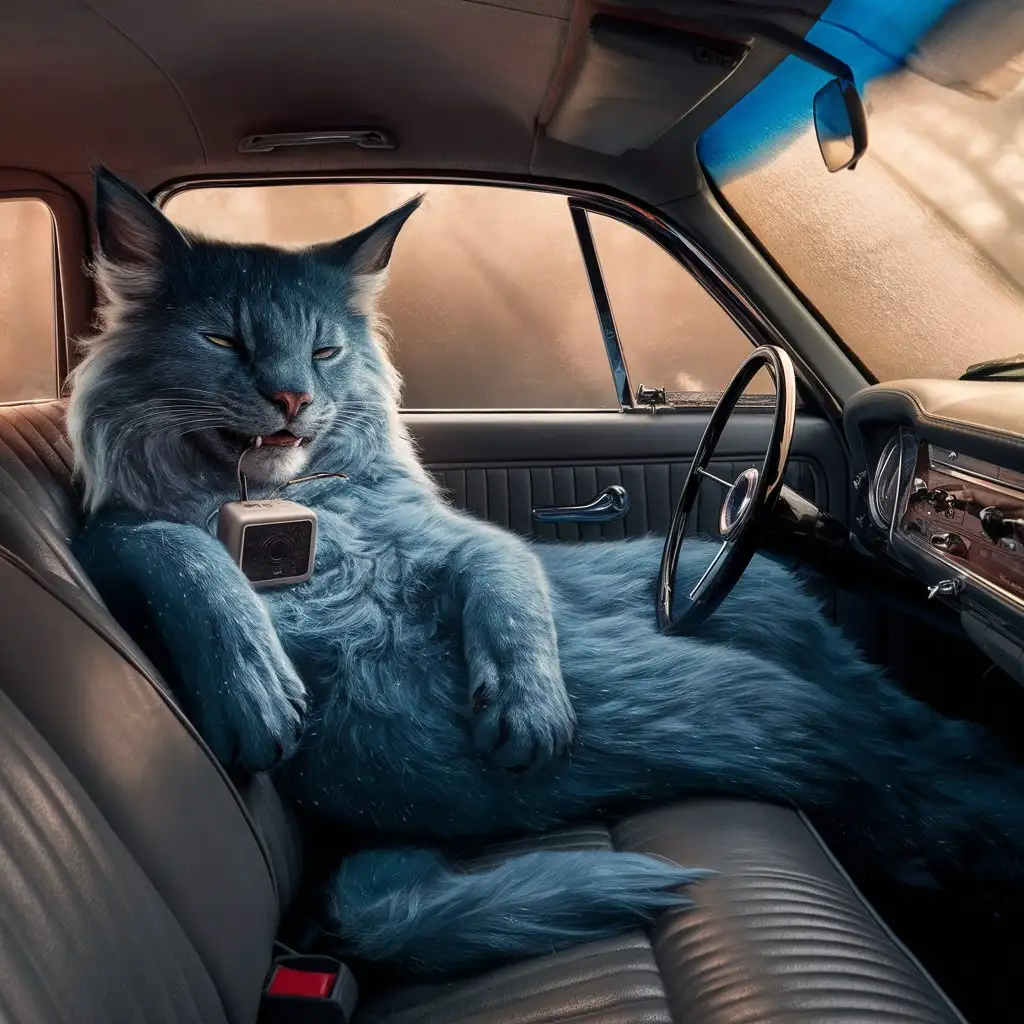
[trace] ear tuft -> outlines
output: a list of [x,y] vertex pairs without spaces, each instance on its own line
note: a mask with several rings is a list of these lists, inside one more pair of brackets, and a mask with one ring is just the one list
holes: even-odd
[[356,237],[363,236],[354,253],[350,265],[350,272],[354,275],[380,274],[387,269],[397,237],[408,219],[421,205],[425,197],[422,192],[362,231]]
[[139,275],[154,277],[174,247],[184,244],[183,236],[164,214],[139,191],[105,167],[97,164],[92,170],[95,192],[95,217],[99,249],[103,260]]
[[421,205],[426,196],[420,193],[367,227],[343,239],[314,246],[309,250],[316,258],[347,273],[349,277],[349,305],[356,311],[367,316],[374,316],[378,299],[386,281],[386,273],[397,237],[407,220]]
[[312,247],[312,253],[319,259],[341,269],[356,277],[382,274],[387,269],[397,237],[408,218],[420,207],[425,197],[421,192],[399,207],[383,216],[367,227],[338,241],[325,243]]

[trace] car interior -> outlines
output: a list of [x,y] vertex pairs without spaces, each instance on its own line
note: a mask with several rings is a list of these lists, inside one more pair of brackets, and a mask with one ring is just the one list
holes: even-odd
[[[267,776],[229,773],[218,764],[153,666],[111,615],[69,550],[85,516],[64,420],[68,377],[94,324],[90,167],[99,159],[143,188],[174,219],[230,229],[258,193],[344,188],[541,193],[564,223],[602,397],[592,400],[572,359],[527,367],[513,338],[451,360],[429,391],[402,339],[419,329],[419,308],[395,309],[396,352],[412,401],[403,413],[425,463],[455,505],[546,544],[667,533],[692,463],[730,485],[772,448],[776,390],[763,370],[705,444],[720,396],[750,351],[776,352],[794,372],[793,430],[779,477],[805,503],[786,530],[765,530],[764,546],[809,571],[827,613],[906,689],[947,714],[981,721],[1018,754],[1024,709],[1024,393],[1011,335],[990,336],[976,353],[915,356],[904,376],[872,370],[821,297],[768,242],[771,214],[740,216],[752,186],[722,184],[699,142],[780,69],[802,62],[826,83],[846,66],[814,30],[862,4],[823,0],[616,0],[261,0],[41,0],[2,4],[0,211],[39,202],[47,212],[42,285],[0,223],[0,449],[0,926],[0,1016],[12,1022],[253,1022],[260,1020],[522,1024],[559,1021],[686,1024],[1008,1021],[1016,1018],[1024,910],[999,893],[972,891],[938,905],[931,894],[848,874],[799,809],[709,796],[459,852],[467,869],[536,848],[636,850],[718,872],[694,891],[695,908],[668,914],[653,928],[451,982],[427,983],[349,964],[358,992],[340,1010],[300,996],[283,1009],[268,996],[277,957],[318,952],[299,911],[321,872],[362,839],[298,817]],[[630,347],[634,321],[603,223],[627,229],[688,281],[697,327],[665,314],[663,376],[640,378]],[[937,4],[915,52],[964,62],[962,5]],[[812,154],[824,196],[874,173],[872,141],[831,168],[822,132]],[[733,332],[694,385],[681,375],[701,330],[704,305]],[[685,517],[685,534],[718,535],[724,490],[705,481]],[[460,303],[453,265],[418,256],[395,274],[433,273],[452,284],[442,302]],[[285,208],[280,236],[306,242],[329,233],[328,212],[296,233]],[[43,342],[20,305],[39,295],[54,309]],[[216,195],[242,197],[217,220],[202,204]],[[537,398],[517,406],[514,394],[537,375]],[[837,292],[858,286],[854,274],[832,279]],[[880,110],[880,153],[893,128]],[[507,265],[532,261],[525,247]]]

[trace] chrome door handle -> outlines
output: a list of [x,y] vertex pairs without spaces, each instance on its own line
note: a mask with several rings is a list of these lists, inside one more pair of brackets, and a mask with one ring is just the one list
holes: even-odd
[[621,485],[611,485],[603,490],[587,505],[562,507],[556,506],[537,507],[532,510],[533,519],[540,523],[557,523],[561,522],[584,523],[599,523],[616,521],[625,517],[629,510],[630,504],[627,491]]

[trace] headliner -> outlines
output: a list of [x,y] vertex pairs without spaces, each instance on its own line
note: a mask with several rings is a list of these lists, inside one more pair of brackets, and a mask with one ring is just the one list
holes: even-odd
[[[756,43],[748,59],[722,87],[647,151],[613,158],[552,141],[536,130],[537,118],[563,54],[571,19],[585,9],[582,0],[175,0],[2,0],[0,79],[0,166],[46,172],[89,199],[88,166],[99,159],[148,190],[170,179],[216,173],[319,172],[476,172],[588,182],[620,189],[657,205],[700,188],[693,147],[699,133],[774,67],[784,55],[773,47]],[[392,152],[323,147],[253,155],[237,153],[239,139],[255,132],[321,129],[376,123],[394,130],[400,145]],[[765,13],[778,10],[775,20],[804,35],[828,0],[718,0],[718,5]],[[619,0],[627,6],[656,6],[679,16],[708,6],[707,0]]]

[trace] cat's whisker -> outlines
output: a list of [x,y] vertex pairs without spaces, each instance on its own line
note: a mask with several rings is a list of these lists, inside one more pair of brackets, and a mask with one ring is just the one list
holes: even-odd
[[137,418],[158,419],[165,416],[170,417],[176,417],[196,415],[213,415],[228,418],[230,414],[229,410],[209,408],[154,408],[138,411]]
[[221,411],[225,411],[227,407],[225,403],[202,402],[168,398],[154,398],[146,402],[144,406],[159,408],[217,409]]
[[225,410],[209,410],[190,408],[168,408],[143,406],[132,416],[132,423],[145,419],[175,418],[188,415],[198,415],[213,414],[224,415]]
[[215,415],[211,413],[183,415],[164,414],[158,415],[154,414],[147,415],[141,413],[126,423],[124,429],[125,434],[131,431],[146,431],[153,433],[191,426],[195,424],[214,423],[227,427],[231,425],[222,414]]
[[199,388],[180,386],[169,386],[161,388],[155,389],[154,394],[164,392],[171,392],[177,394],[185,394],[187,393],[205,395],[211,395],[217,397],[223,397],[221,393],[211,389]]
[[175,400],[152,400],[141,404],[140,412],[147,409],[156,410],[215,411],[222,414],[235,413],[233,408],[225,404],[187,402]]
[[216,406],[212,404],[199,405],[192,403],[174,403],[146,402],[139,411],[169,412],[178,411],[192,412],[207,411],[224,414],[232,411],[224,406]]
[[225,403],[223,398],[219,401],[215,401],[208,399],[190,398],[186,396],[165,396],[158,395],[150,397],[147,401],[147,404],[158,404],[179,403],[193,405],[206,405],[222,407]]
[[158,424],[165,420],[177,422],[194,417],[215,417],[223,419],[233,419],[222,410],[182,410],[164,411],[154,410],[146,414],[140,414],[135,422],[142,422]]
[[124,424],[126,431],[134,431],[150,433],[155,433],[168,429],[174,428],[194,422],[216,419],[220,422],[226,422],[223,417],[210,414],[203,414],[199,416],[194,415],[186,416],[138,417]]
[[363,423],[373,423],[373,420],[364,414],[355,413],[344,415],[336,415],[332,421],[332,425],[336,425],[342,423],[352,423],[356,422]]
[[169,430],[173,431],[172,436],[180,436],[185,433],[211,429],[230,429],[230,425],[222,419],[212,418],[203,418],[187,421],[183,421],[173,425]]
[[213,423],[211,424],[203,424],[191,426],[185,429],[176,432],[173,436],[179,437],[205,430],[218,428],[223,426],[223,424]]

